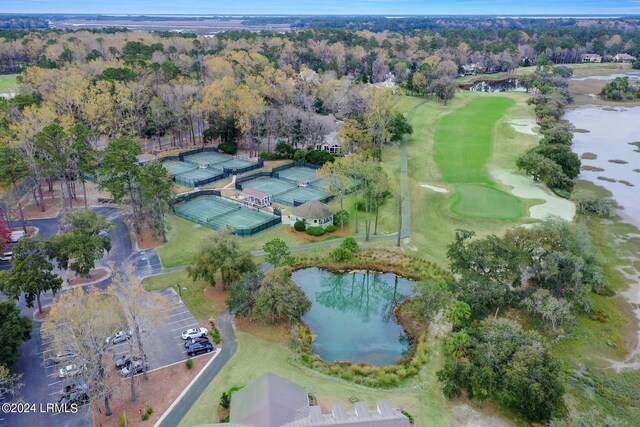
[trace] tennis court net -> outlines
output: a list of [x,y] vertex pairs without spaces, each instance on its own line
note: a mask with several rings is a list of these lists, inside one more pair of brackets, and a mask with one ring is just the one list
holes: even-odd
[[209,222],[214,220],[217,218],[225,216],[233,212],[238,211],[241,209],[241,205],[237,205],[232,208],[225,211],[221,213],[206,218],[206,221]]

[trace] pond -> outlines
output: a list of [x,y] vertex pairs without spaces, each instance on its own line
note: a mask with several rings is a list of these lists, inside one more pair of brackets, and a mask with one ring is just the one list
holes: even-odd
[[365,362],[375,366],[380,366],[394,364],[410,350],[409,337],[396,318],[394,312],[399,303],[413,294],[414,281],[388,273],[373,272],[369,271],[363,272],[334,273],[316,268],[307,268],[293,272],[293,279],[305,292],[312,302],[312,307],[303,319],[316,337],[313,343],[313,351],[326,361],[338,361]]

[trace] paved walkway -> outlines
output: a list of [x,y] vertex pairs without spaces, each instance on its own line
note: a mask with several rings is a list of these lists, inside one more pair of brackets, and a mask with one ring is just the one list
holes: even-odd
[[[226,309],[218,320],[218,326],[224,339],[222,348],[219,354],[205,369],[173,408],[165,415],[161,422],[157,423],[154,427],[174,427],[178,425],[186,414],[215,377],[235,353],[237,349],[237,342],[233,327],[232,316]],[[216,405],[216,401],[211,403],[212,407]]]

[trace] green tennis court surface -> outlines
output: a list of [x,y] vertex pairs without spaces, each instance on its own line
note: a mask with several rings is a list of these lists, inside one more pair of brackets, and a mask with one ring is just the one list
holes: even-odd
[[[294,206],[294,201],[305,202],[312,200],[320,200],[328,198],[332,195],[320,189],[316,184],[306,187],[298,187],[297,181],[289,178],[283,179],[270,177],[263,177],[250,181],[246,182],[242,184],[243,188],[250,188],[262,191],[272,195],[273,201],[290,206]],[[294,169],[306,169],[304,168],[291,168]],[[303,174],[298,172],[300,177]],[[311,171],[315,173],[312,169],[307,169]]]
[[184,162],[176,161],[168,161],[161,164],[173,175],[178,175],[184,173],[188,171],[194,170],[198,167]]
[[233,229],[237,234],[246,235],[250,235],[268,228],[279,223],[278,217],[267,212],[260,212],[217,197],[204,196],[185,202],[179,204],[175,206],[175,213],[179,216],[214,229],[229,228]]
[[278,174],[279,177],[295,181],[303,179],[311,182],[319,179],[319,177],[316,170],[310,168],[300,167],[295,167],[280,171]]

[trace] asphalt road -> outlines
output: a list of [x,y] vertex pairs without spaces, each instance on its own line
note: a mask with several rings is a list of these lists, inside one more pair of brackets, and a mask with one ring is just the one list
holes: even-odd
[[164,419],[155,427],[174,427],[178,425],[186,414],[191,408],[193,404],[200,396],[206,388],[229,360],[235,353],[237,349],[237,342],[232,323],[232,315],[226,310],[218,320],[218,325],[221,333],[224,338],[222,349],[218,355],[209,366],[208,365],[199,377],[177,403],[170,412],[166,414]]
[[[45,366],[43,359],[44,345],[41,339],[39,322],[33,322],[32,338],[20,346],[21,356],[14,366],[12,371],[22,374],[25,386],[21,389],[19,398],[27,402],[39,404],[59,401],[59,389],[72,380],[61,381],[55,376],[60,366],[55,365]],[[166,318],[149,333],[147,346],[149,353],[150,368],[154,369],[187,359],[187,355],[178,332],[197,325],[193,317],[175,294],[173,294]],[[122,222],[118,208],[96,208],[97,212],[108,217],[114,227],[109,232],[112,243],[112,250],[100,261],[100,265],[105,265],[109,261],[113,261],[118,268],[123,269],[130,263],[135,266],[139,275],[157,274],[162,268],[160,261],[155,251],[136,251],[131,241],[127,226]],[[0,426],[85,426],[92,425],[90,406],[86,404],[78,413],[58,414],[54,415],[44,413],[0,414]],[[41,235],[46,238],[58,233],[60,225],[60,217],[48,219],[29,220],[27,225],[37,227]],[[31,317],[37,308],[27,308],[24,299],[19,299],[18,304],[23,314]],[[42,306],[50,305],[54,298],[52,292],[41,295]],[[114,354],[119,355],[128,351],[128,344],[123,343],[114,346]],[[112,279],[108,278],[94,285],[100,289],[106,289],[111,283]],[[2,263],[0,269],[7,269],[11,267],[11,263]]]

